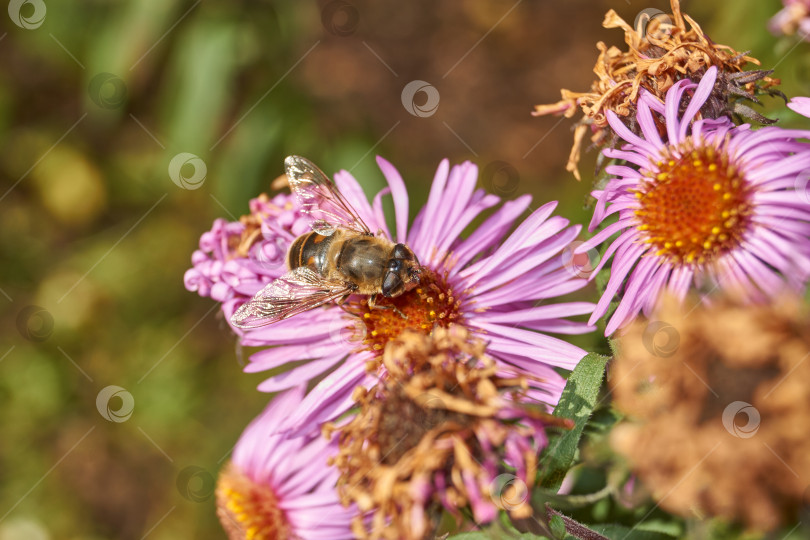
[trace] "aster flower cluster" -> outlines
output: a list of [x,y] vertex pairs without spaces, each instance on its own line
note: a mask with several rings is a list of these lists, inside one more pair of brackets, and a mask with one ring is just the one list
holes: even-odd
[[[377,159],[394,195],[398,240],[404,240],[423,264],[420,286],[407,295],[378,301],[382,309],[370,309],[362,296],[351,297],[341,308],[333,304],[246,333],[235,327],[243,345],[266,348],[252,356],[246,371],[261,372],[303,359],[311,361],[264,381],[259,390],[270,392],[282,390],[313,379],[335,368],[307,395],[300,410],[289,418],[287,428],[310,421],[325,422],[344,412],[352,402],[351,394],[358,385],[370,386],[376,376],[365,372],[365,363],[381,354],[385,345],[407,328],[425,332],[457,322],[488,336],[490,353],[503,365],[522,369],[544,379],[543,390],[548,407],[555,405],[565,383],[554,367],[572,369],[585,351],[547,333],[576,334],[592,331],[593,327],[568,318],[593,312],[591,302],[568,302],[534,306],[587,285],[570,256],[570,247],[581,229],[553,213],[557,203],[547,203],[536,210],[508,236],[516,218],[530,206],[528,195],[503,204],[465,239],[458,236],[481,212],[498,204],[500,198],[475,189],[478,168],[469,162],[451,169],[446,161],[439,166],[426,206],[417,216],[409,231],[407,225],[408,198],[400,174],[385,160]],[[255,217],[266,211],[260,234],[248,232],[245,218],[234,224],[218,223],[201,240],[201,250],[194,254],[195,267],[187,272],[185,281],[201,293],[220,287],[224,313],[229,319],[240,305],[274,277],[284,274],[283,256],[303,226],[299,202],[290,196],[276,196],[274,205],[256,206]],[[381,205],[382,192],[375,197],[373,209],[356,180],[344,171],[334,175],[337,187],[371,230],[388,231]],[[237,245],[245,238],[254,239],[245,258],[222,246]],[[263,256],[269,249],[273,256]]]
[[210,297],[219,302],[226,303],[251,297],[268,283],[282,275],[285,270],[285,256],[290,243],[298,236],[309,229],[310,221],[299,211],[297,202],[290,194],[280,193],[271,198],[264,194],[249,202],[250,213],[234,223],[220,218],[214,221],[212,229],[201,236],[198,249],[192,255],[192,267],[185,273],[184,282],[187,289],[196,292],[203,297]]
[[[394,388],[419,367],[395,358],[408,358],[401,340],[423,347],[421,359],[432,358],[425,349],[439,345],[418,342],[447,330],[455,346],[441,372],[424,374],[421,390],[429,396],[431,383],[451,394],[455,387],[439,386],[437,377],[460,376],[461,355],[486,364],[480,388],[476,386],[469,405],[456,411],[460,400],[447,393],[449,412],[468,441],[473,451],[460,469],[454,435],[441,436],[447,446],[443,461],[427,460],[438,468],[431,488],[442,493],[418,500],[400,496],[396,503],[410,508],[408,526],[423,531],[432,520],[433,502],[457,514],[467,506],[479,522],[493,521],[497,509],[488,493],[500,466],[519,473],[522,485],[533,486],[539,452],[545,445],[544,426],[561,424],[547,415],[559,401],[565,382],[558,369],[573,369],[586,351],[550,334],[582,334],[595,328],[574,317],[592,313],[594,303],[553,300],[588,285],[572,253],[580,228],[553,214],[557,203],[546,203],[515,228],[515,220],[530,207],[528,195],[501,204],[468,237],[459,236],[483,211],[498,206],[501,199],[476,188],[477,167],[469,162],[452,168],[446,160],[439,166],[427,203],[408,228],[408,199],[402,178],[393,166],[379,157],[378,163],[390,186],[369,204],[358,182],[346,171],[334,175],[335,186],[370,229],[410,246],[422,265],[419,286],[396,298],[380,298],[372,309],[363,295],[351,295],[342,305],[328,304],[270,325],[248,330],[232,326],[243,345],[262,348],[250,358],[246,371],[259,372],[309,360],[269,378],[258,389],[267,392],[295,392],[296,406],[265,414],[253,430],[296,439],[360,406],[361,411],[350,426],[361,433],[351,440],[363,447],[381,436],[377,424],[370,425],[362,407],[370,401],[396,414],[403,396],[395,392],[380,401],[378,380],[391,380]],[[308,232],[310,224],[299,198],[282,194],[251,200],[251,214],[235,222],[216,221],[212,230],[204,234],[185,278],[187,288],[220,301],[228,319],[257,292],[286,272],[286,253],[298,235]],[[371,509],[367,498],[357,497],[354,530],[388,530],[395,515],[386,504]],[[220,516],[237,523],[262,507],[241,502],[244,496],[236,494],[222,499]],[[521,386],[521,408],[501,403],[498,388],[506,381]],[[393,193],[397,234],[390,235],[382,209],[382,196]],[[231,468],[222,475],[222,485],[249,487]],[[532,513],[525,500],[512,512],[523,517]],[[412,470],[408,481],[426,482],[425,474]],[[305,396],[298,389],[311,380],[315,384]],[[323,447],[321,466],[331,454]],[[469,419],[490,415],[472,426]],[[356,499],[344,494],[344,502],[352,505]],[[458,485],[458,473],[469,478]],[[455,380],[465,388],[471,381]],[[470,418],[471,407],[481,409]]]
[[[610,125],[627,144],[620,149],[605,149],[604,155],[626,163],[605,168],[611,177],[603,189],[592,192],[598,203],[591,223],[591,231],[615,213],[618,218],[577,249],[589,250],[619,233],[606,250],[600,266],[614,257],[609,283],[591,319],[602,318],[615,294],[622,288],[621,299],[605,330],[608,335],[643,311],[648,315],[664,289],[682,299],[693,285],[704,286],[707,291],[717,289],[751,301],[762,301],[788,289],[799,290],[806,284],[810,260],[810,203],[805,195],[805,187],[795,180],[810,163],[810,145],[800,139],[810,137],[810,131],[766,127],[753,131],[748,124],[736,126],[726,119],[711,120],[695,118],[717,81],[717,68],[709,68],[699,84],[681,80],[668,91],[664,104],[645,92],[638,101],[640,137],[629,131],[613,112],[607,112]],[[656,117],[666,125],[666,138],[660,136]],[[683,97],[691,93],[685,112],[679,112]]]
[[[743,71],[755,59],[714,41],[672,0],[672,16],[647,16],[642,32],[610,10],[603,25],[625,30],[627,52],[598,43],[597,79],[588,93],[563,92],[562,102],[538,107],[535,114],[583,112],[567,168],[576,175],[582,141],[589,128],[606,164],[596,189],[589,238],[579,242],[581,227],[556,214],[556,201],[533,208],[527,194],[506,202],[477,188],[478,167],[441,161],[424,204],[411,223],[409,191],[397,168],[382,158],[376,160],[388,186],[369,201],[357,179],[343,170],[330,179],[288,167],[292,192],[252,199],[249,214],[234,222],[219,220],[202,237],[184,281],[188,289],[218,301],[241,345],[257,347],[245,371],[271,373],[258,390],[278,395],[245,432],[220,477],[217,492],[218,514],[230,538],[427,538],[455,530],[479,529],[509,521],[514,536],[530,531],[556,537],[604,538],[551,507],[572,508],[613,495],[622,507],[645,504],[627,491],[639,483],[651,494],[650,513],[659,507],[684,518],[715,516],[763,532],[788,524],[800,513],[810,470],[806,457],[808,418],[803,368],[810,341],[800,300],[810,279],[810,130],[750,125],[773,123],[749,107],[761,94],[779,94],[768,70]],[[331,220],[345,210],[393,253],[412,253],[419,265],[412,283],[393,294],[360,294],[356,283],[328,296],[330,284],[313,245],[334,242]],[[579,467],[603,431],[616,427],[603,441],[622,466],[604,475],[609,484],[591,496],[576,493]],[[616,356],[607,374],[611,390],[600,394],[608,358],[588,353],[566,337],[593,332],[599,324]],[[269,324],[242,324],[243,312],[267,297],[292,309]],[[740,404],[762,429],[754,445],[727,410]],[[810,117],[810,98],[798,97],[776,116]],[[392,255],[379,269],[395,275],[405,257]],[[390,230],[382,199],[390,195],[395,209]],[[597,283],[596,303],[581,300],[593,281]],[[329,297],[299,309],[309,294]],[[343,210],[325,199],[331,189]],[[773,456],[786,467],[774,473]]]

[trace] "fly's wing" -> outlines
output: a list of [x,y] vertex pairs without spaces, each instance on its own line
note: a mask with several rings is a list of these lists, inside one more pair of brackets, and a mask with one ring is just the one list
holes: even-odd
[[241,306],[231,317],[232,324],[238,328],[247,329],[268,325],[305,311],[312,309],[351,293],[353,289],[351,284],[329,281],[307,267],[299,267],[273,281],[256,294],[253,299]]
[[339,191],[333,181],[328,178],[317,166],[307,159],[299,156],[288,156],[285,160],[285,169],[291,188],[302,205],[302,211],[313,217],[312,229],[319,234],[329,236],[338,228],[344,228],[368,235],[372,234],[368,227],[359,216],[355,209],[350,205]]

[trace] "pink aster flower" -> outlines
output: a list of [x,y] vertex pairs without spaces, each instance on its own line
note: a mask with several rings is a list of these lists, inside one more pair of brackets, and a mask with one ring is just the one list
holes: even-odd
[[[806,283],[810,266],[810,204],[800,180],[810,172],[810,145],[798,139],[810,137],[810,131],[766,127],[753,131],[748,124],[736,126],[726,119],[693,121],[712,90],[718,73],[712,66],[697,85],[687,80],[679,81],[668,91],[664,105],[646,92],[640,97],[637,118],[642,137],[634,134],[612,113],[607,114],[612,129],[629,144],[619,149],[604,149],[606,156],[626,163],[605,168],[612,177],[603,189],[592,192],[597,201],[590,231],[616,214],[618,218],[576,249],[582,253],[607,241],[616,234],[595,271],[613,258],[609,282],[589,322],[593,323],[605,314],[614,296],[619,293],[619,303],[606,328],[607,336],[632,320],[641,311],[649,315],[665,288],[682,300],[691,286],[719,289],[748,302],[764,301],[788,287],[798,290]],[[687,108],[680,114],[682,97],[691,94]],[[806,103],[800,100],[793,103],[798,111],[806,110]],[[666,140],[659,135],[658,125],[666,126]]]
[[339,475],[338,471],[327,464],[328,459],[337,454],[336,439],[328,440],[322,436],[318,426],[311,425],[301,430],[295,438],[277,432],[277,425],[299,405],[303,394],[303,388],[299,387],[276,396],[265,410],[247,427],[234,448],[231,461],[220,474],[216,491],[217,515],[231,540],[242,540],[246,538],[287,539],[318,539],[331,540],[355,538],[351,531],[351,521],[357,514],[356,507],[342,507],[335,487]]
[[783,0],[784,8],[771,18],[768,24],[769,30],[776,35],[793,35],[798,32],[800,38],[807,41],[810,36],[810,0]]
[[[509,235],[517,219],[530,205],[529,195],[504,203],[464,239],[460,234],[484,211],[499,204],[501,199],[476,188],[478,167],[468,162],[451,168],[446,160],[439,165],[426,205],[408,227],[408,194],[401,176],[391,164],[378,157],[378,163],[389,185],[369,203],[358,182],[347,172],[341,171],[333,177],[337,187],[370,229],[411,247],[424,267],[420,287],[395,298],[379,300],[378,305],[393,304],[407,319],[392,309],[368,309],[365,296],[352,297],[343,307],[329,304],[264,327],[244,332],[235,328],[245,346],[267,347],[252,356],[246,372],[273,370],[294,362],[309,360],[264,381],[258,389],[273,393],[323,376],[284,425],[288,428],[333,419],[352,404],[351,394],[356,387],[373,385],[380,373],[370,374],[365,371],[366,362],[380,356],[386,343],[408,328],[428,332],[438,325],[461,324],[483,336],[488,341],[488,353],[505,367],[517,368],[544,381],[534,393],[535,398],[551,407],[557,402],[565,381],[553,368],[572,369],[586,352],[548,333],[577,334],[592,331],[592,327],[568,317],[590,313],[594,304],[583,302],[552,303],[559,296],[582,288],[588,281],[579,278],[577,269],[572,267],[571,245],[581,229],[561,217],[552,215],[557,203],[548,203],[535,211]],[[383,211],[382,197],[389,193],[393,196],[396,229],[390,234]],[[246,298],[236,296],[222,307],[229,319]],[[286,239],[291,243],[295,234],[287,234]]]
[[201,236],[198,249],[192,255],[193,267],[186,271],[184,281],[186,289],[224,303],[242,302],[253,295],[267,284],[285,272],[285,255],[291,241],[299,235],[309,230],[309,219],[299,211],[298,202],[292,195],[281,193],[270,199],[265,195],[251,200],[249,206],[251,213],[234,222],[219,219],[215,220],[211,230]]

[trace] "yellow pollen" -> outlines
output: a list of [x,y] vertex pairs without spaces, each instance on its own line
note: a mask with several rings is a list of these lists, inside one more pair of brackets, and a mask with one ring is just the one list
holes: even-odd
[[217,514],[229,538],[242,538],[256,540],[273,540],[291,537],[292,532],[284,512],[280,507],[278,498],[269,485],[252,481],[234,465],[230,463],[220,474],[216,492]]
[[344,305],[350,313],[362,314],[362,320],[365,331],[363,339],[364,346],[374,351],[382,351],[387,343],[396,338],[407,329],[418,330],[428,335],[435,326],[446,327],[461,320],[461,302],[444,279],[428,268],[423,268],[419,287],[394,298],[387,298],[379,295],[376,300],[376,307],[369,309],[366,296],[354,296]]
[[673,261],[702,264],[738,246],[750,223],[752,190],[736,168],[729,165],[726,151],[722,147],[718,152],[713,148],[681,148],[679,154],[690,159],[673,159],[667,156],[658,163],[658,172],[650,177],[642,188],[635,192],[639,205],[635,213],[643,240],[653,246],[657,254]]

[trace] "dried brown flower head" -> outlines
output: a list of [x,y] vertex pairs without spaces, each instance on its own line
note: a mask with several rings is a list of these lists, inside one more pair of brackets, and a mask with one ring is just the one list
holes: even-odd
[[634,119],[639,92],[644,89],[663,100],[668,88],[681,79],[699,80],[709,66],[718,66],[719,74],[715,89],[701,112],[706,117],[715,118],[732,113],[764,123],[772,123],[741,102],[740,98],[757,102],[756,95],[761,93],[782,94],[769,88],[777,84],[779,80],[768,77],[769,71],[743,71],[743,66],[752,63],[759,65],[759,61],[727,46],[713,43],[694,20],[680,10],[679,0],[671,0],[672,15],[668,16],[655,10],[644,10],[637,19],[635,29],[612,10],[608,11],[603,22],[604,28],[620,28],[625,31],[626,52],[598,41],[599,56],[593,71],[597,77],[588,92],[575,92],[565,89],[561,89],[562,99],[554,104],[536,106],[533,115],[563,114],[570,119],[579,107],[585,116],[576,125],[573,145],[566,167],[577,179],[581,179],[577,166],[580,159],[585,136],[590,128],[592,142],[597,145],[605,144],[610,131],[605,112],[609,110],[626,119],[629,128],[638,133]]
[[387,378],[368,391],[359,387],[354,396],[361,410],[344,426],[326,426],[325,432],[339,431],[340,450],[333,462],[342,473],[337,487],[344,505],[354,503],[366,515],[355,520],[354,532],[361,538],[421,538],[434,529],[443,508],[458,517],[469,510],[478,523],[492,521],[501,507],[517,518],[531,516],[528,493],[535,479],[538,451],[547,444],[544,427],[552,422],[540,407],[535,411],[525,404],[534,396],[525,377],[496,373],[494,362],[486,356],[484,343],[473,339],[465,327],[436,328],[430,336],[407,331],[388,344],[381,359],[371,362],[369,368],[374,370],[380,362],[387,368]]
[[742,307],[726,299],[713,307],[700,307],[691,312],[668,298],[652,322],[636,321],[619,341],[619,349],[610,378],[616,406],[631,418],[614,430],[611,440],[615,450],[624,455],[663,508],[682,515],[717,516],[741,522],[754,529],[769,530],[795,519],[810,481],[810,374],[810,319],[795,300],[785,300],[772,306]]

